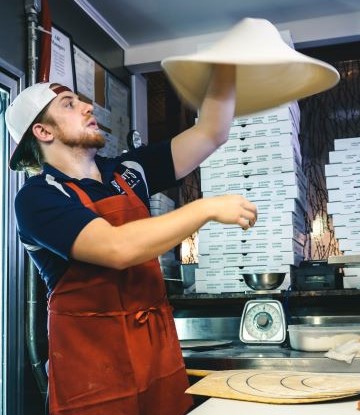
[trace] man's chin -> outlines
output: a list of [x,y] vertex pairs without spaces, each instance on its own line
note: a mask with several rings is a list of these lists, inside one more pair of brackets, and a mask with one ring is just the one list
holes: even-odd
[[100,133],[98,132],[96,132],[92,137],[88,137],[83,141],[84,147],[91,148],[100,149],[104,147],[106,143],[105,137]]

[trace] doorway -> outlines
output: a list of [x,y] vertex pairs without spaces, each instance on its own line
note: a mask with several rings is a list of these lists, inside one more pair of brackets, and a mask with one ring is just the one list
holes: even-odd
[[24,255],[16,234],[16,227],[14,211],[14,199],[17,191],[23,183],[22,175],[13,174],[8,167],[9,157],[15,145],[10,138],[5,125],[5,110],[19,92],[22,82],[22,76],[12,70],[8,71],[7,65],[0,61],[0,231],[0,330],[1,334],[0,347],[0,415],[10,414],[23,415],[23,388],[24,342],[23,328],[24,324],[24,282],[23,263]]

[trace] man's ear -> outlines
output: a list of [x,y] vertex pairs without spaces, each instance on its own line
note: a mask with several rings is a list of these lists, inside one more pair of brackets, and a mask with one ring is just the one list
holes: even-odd
[[44,142],[48,142],[52,140],[53,138],[52,128],[47,124],[41,123],[35,123],[32,128],[32,132],[37,139]]

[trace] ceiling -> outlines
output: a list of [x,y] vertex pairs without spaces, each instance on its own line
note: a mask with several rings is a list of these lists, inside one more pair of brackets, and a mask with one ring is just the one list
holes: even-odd
[[205,0],[73,0],[83,9],[117,39],[120,44],[125,48],[147,43],[184,37],[200,35],[227,30],[244,17],[261,17],[269,20],[274,24],[340,14],[360,12],[360,0]]

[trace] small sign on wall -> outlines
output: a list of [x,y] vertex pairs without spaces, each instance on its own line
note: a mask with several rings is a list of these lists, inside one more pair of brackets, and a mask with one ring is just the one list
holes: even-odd
[[73,91],[75,90],[74,69],[73,58],[72,43],[70,37],[59,30],[53,27],[52,30],[51,55],[51,60],[49,77],[49,81],[67,86]]

